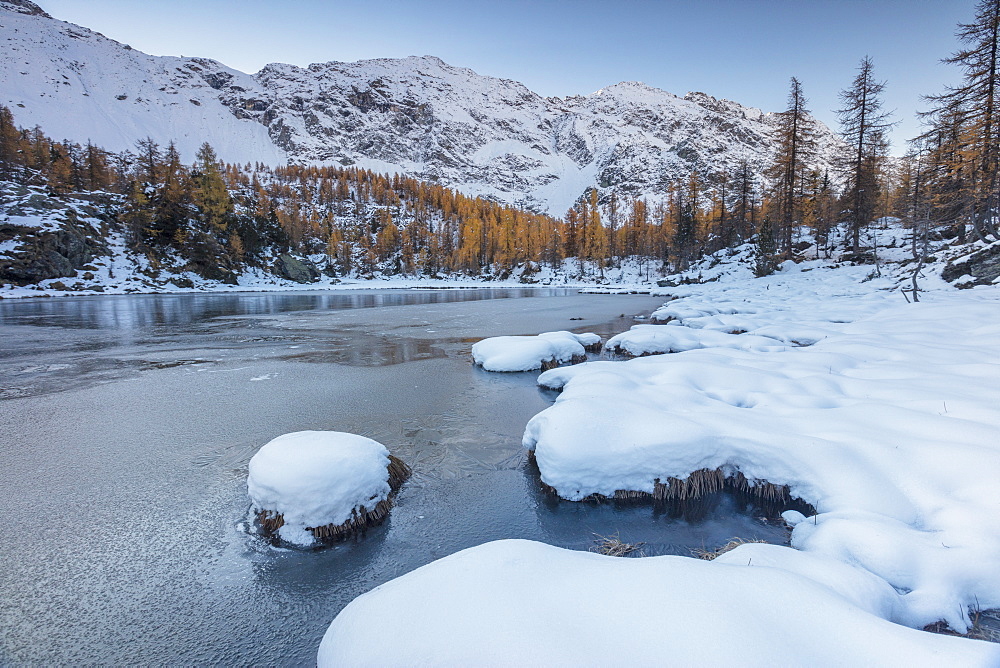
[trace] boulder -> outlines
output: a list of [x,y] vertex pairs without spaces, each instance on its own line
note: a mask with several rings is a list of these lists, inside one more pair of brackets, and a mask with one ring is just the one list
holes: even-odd
[[320,278],[320,271],[311,261],[295,258],[288,254],[281,254],[275,264],[274,269],[274,273],[278,276],[299,283],[310,283],[314,282]]
[[49,279],[75,276],[77,269],[81,269],[94,258],[108,253],[107,247],[98,240],[95,230],[91,236],[68,220],[60,229],[35,233],[34,229],[6,230],[23,233],[8,236],[21,236],[23,240],[18,250],[9,257],[0,259],[0,280],[7,281],[20,285],[32,284]]
[[971,287],[975,285],[988,285],[1000,278],[1000,241],[969,255],[958,262],[949,262],[942,272],[941,276],[945,281],[952,282],[964,276],[971,275],[975,280],[960,287]]

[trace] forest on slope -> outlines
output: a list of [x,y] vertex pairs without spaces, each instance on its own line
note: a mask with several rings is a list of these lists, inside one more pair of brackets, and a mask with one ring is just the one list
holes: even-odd
[[[817,133],[800,81],[791,78],[787,109],[777,115],[772,137],[777,149],[771,164],[762,167],[745,161],[710,178],[696,171],[664,185],[655,201],[588,187],[561,220],[402,175],[344,166],[224,164],[204,142],[193,165],[184,164],[174,145],[141,139],[132,150],[120,152],[48,137],[42,128],[18,128],[9,108],[0,108],[0,281],[22,286],[74,276],[102,255],[121,253],[156,285],[158,273],[185,274],[218,283],[238,284],[249,271],[305,284],[321,277],[458,276],[531,282],[543,266],[578,280],[604,282],[606,271],[629,263],[645,268],[646,277],[684,270],[698,258],[751,241],[756,245],[755,269],[758,276],[772,272],[782,260],[793,258],[804,231],[828,257],[834,230],[843,232],[842,260],[872,261],[871,249],[861,246],[861,232],[875,220],[893,216],[910,229],[914,258],[923,264],[931,237],[992,242],[1000,238],[997,225],[1000,154],[998,144],[1000,0],[980,0],[974,22],[960,26],[957,35],[964,48],[945,60],[963,70],[962,83],[928,99],[933,107],[923,114],[926,129],[903,158],[890,158],[887,134],[894,121],[882,108],[881,95],[886,83],[877,79],[871,59],[862,59],[852,84],[841,93],[842,152],[835,171],[816,169]],[[994,271],[971,269],[978,280],[989,282]],[[182,276],[173,285],[192,283]],[[990,253],[982,261],[994,268]]]

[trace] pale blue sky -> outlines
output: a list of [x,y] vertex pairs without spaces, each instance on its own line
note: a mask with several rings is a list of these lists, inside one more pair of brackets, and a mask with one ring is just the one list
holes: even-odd
[[878,77],[887,80],[886,107],[898,110],[895,152],[902,151],[902,141],[918,132],[914,112],[923,106],[919,98],[957,80],[957,69],[938,63],[958,47],[953,35],[958,22],[971,20],[975,0],[702,0],[698,2],[627,0],[598,2],[590,0],[449,0],[405,1],[305,0],[280,2],[259,0],[40,0],[40,5],[55,17],[84,25],[150,54],[211,57],[241,71],[254,72],[271,61],[304,65],[316,62],[430,54],[481,73],[518,80],[542,95],[586,94],[622,80],[638,80],[677,94],[698,90],[772,112],[783,109],[790,76],[799,77],[816,116],[836,128],[837,91],[849,85],[862,56],[872,56]]

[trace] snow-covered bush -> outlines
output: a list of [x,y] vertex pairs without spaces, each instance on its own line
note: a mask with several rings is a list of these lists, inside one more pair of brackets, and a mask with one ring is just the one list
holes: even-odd
[[249,465],[248,490],[259,525],[268,534],[276,533],[279,538],[289,543],[308,545],[319,539],[341,538],[380,522],[389,512],[394,494],[409,475],[410,469],[378,442],[359,435],[328,431],[302,431],[282,435],[265,444],[251,459]]
[[585,361],[587,351],[600,351],[601,340],[599,336],[592,333],[576,334],[565,331],[543,333],[536,336],[503,336],[484,339],[474,344],[472,351],[474,362],[488,371],[501,372],[514,372],[553,368],[562,363],[577,363]]

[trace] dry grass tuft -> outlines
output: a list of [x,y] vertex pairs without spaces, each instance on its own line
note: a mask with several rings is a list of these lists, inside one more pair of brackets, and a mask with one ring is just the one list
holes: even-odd
[[713,560],[722,555],[744,544],[753,543],[767,543],[767,541],[756,539],[745,539],[734,537],[725,544],[715,550],[707,550],[703,548],[692,550],[693,555],[704,560]]
[[960,634],[952,630],[945,622],[941,621],[925,626],[923,630],[935,633],[957,636],[997,643],[1000,643],[1000,610],[983,610],[975,609],[971,616],[972,625],[965,634]]
[[[542,372],[563,366],[564,363],[561,362],[554,357],[551,357],[542,361],[540,369]],[[573,355],[568,364],[573,365],[579,364],[587,361],[587,356],[585,355]]]
[[[634,503],[647,503],[688,506],[692,503],[697,503],[715,493],[725,490],[735,493],[737,497],[764,506],[773,506],[764,513],[779,512],[789,506],[802,506],[801,511],[807,515],[815,514],[815,510],[807,503],[793,497],[787,485],[778,485],[762,480],[750,480],[738,470],[728,475],[722,468],[696,470],[683,479],[671,477],[664,482],[659,479],[655,479],[653,492],[630,490],[616,490],[613,495],[591,494],[580,501],[599,503],[612,502],[629,504]],[[559,496],[556,489],[539,479],[540,488],[546,493]],[[537,460],[533,450],[528,450],[529,465],[537,468]]]
[[596,533],[594,541],[595,545],[590,548],[590,551],[609,556],[618,557],[623,557],[635,553],[633,556],[640,557],[645,557],[644,552],[639,548],[646,543],[628,543],[621,541],[618,532],[610,536],[603,536]]
[[393,493],[397,492],[402,485],[412,474],[412,469],[400,459],[391,454],[388,456],[389,462],[388,467],[389,481],[390,488]]
[[282,527],[284,523],[283,515],[273,511],[264,510],[259,512],[256,517],[257,522],[258,522],[263,530],[268,533],[273,533]]
[[362,505],[352,510],[352,515],[350,519],[339,525],[330,524],[318,527],[307,527],[308,531],[312,532],[315,538],[322,540],[339,540],[363,531],[382,522],[389,513],[393,504],[392,494],[385,499],[378,502],[372,510],[368,510]]
[[[353,509],[351,518],[339,525],[329,524],[317,527],[306,527],[317,539],[331,541],[340,540],[361,532],[382,522],[389,513],[394,504],[394,497],[402,485],[412,475],[412,469],[400,459],[390,454],[387,468],[390,488],[390,492],[386,499],[380,501],[370,510],[363,505]],[[264,510],[257,513],[256,520],[266,535],[272,535],[285,524],[283,515],[274,511]]]
[[724,487],[729,486],[740,492],[768,502],[783,502],[790,499],[789,487],[783,485],[779,486],[765,481],[750,481],[739,471],[728,477],[722,469],[702,469],[692,472],[685,480],[671,477],[664,483],[658,479],[654,481],[654,489],[653,493],[631,490],[617,490],[614,495],[615,500],[635,500],[652,499],[656,501],[696,499],[706,495],[721,491]]
[[560,363],[553,357],[547,358],[549,359],[542,360],[540,368],[542,372],[550,370],[556,368],[560,366]]

